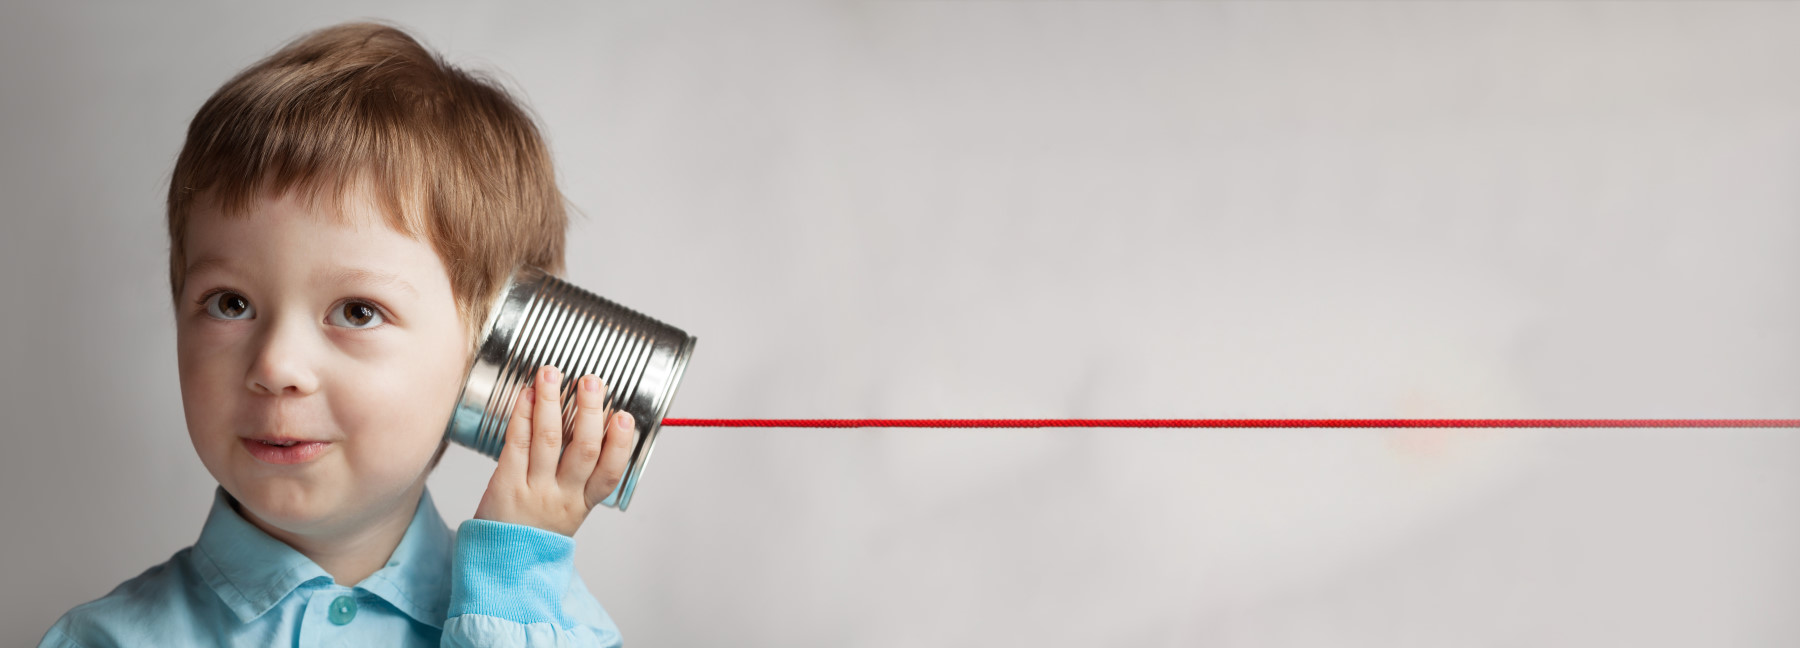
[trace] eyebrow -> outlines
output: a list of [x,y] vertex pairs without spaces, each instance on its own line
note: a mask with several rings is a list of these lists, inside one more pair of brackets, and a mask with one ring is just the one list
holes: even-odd
[[390,286],[407,292],[416,298],[420,295],[413,286],[396,275],[360,268],[339,268],[328,273],[326,277],[335,283],[364,283]]
[[[415,298],[419,297],[419,291],[397,275],[363,268],[345,267],[337,267],[324,272],[320,276],[325,280],[336,284],[353,283],[363,283],[390,286],[408,293]],[[231,263],[221,257],[209,256],[197,260],[187,266],[186,274],[190,276],[201,272],[219,269],[230,269]]]
[[222,258],[213,256],[198,259],[188,264],[184,271],[184,275],[190,276],[202,272],[211,270],[228,268],[230,264]]

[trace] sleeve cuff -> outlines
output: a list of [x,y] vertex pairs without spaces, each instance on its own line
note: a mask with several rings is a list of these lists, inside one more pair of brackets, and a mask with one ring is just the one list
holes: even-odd
[[488,615],[523,624],[549,622],[569,627],[561,605],[573,577],[573,538],[530,526],[470,518],[459,525],[452,574],[452,588],[448,616],[452,618],[466,614]]

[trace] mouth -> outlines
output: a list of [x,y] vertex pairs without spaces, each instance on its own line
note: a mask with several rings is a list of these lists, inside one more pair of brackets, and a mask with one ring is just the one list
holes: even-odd
[[241,442],[244,447],[254,458],[265,463],[281,465],[296,464],[308,462],[317,458],[332,442],[289,438],[243,438]]

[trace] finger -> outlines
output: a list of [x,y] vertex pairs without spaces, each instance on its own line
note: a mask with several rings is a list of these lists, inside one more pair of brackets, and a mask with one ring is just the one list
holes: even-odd
[[527,473],[527,483],[533,487],[554,485],[556,468],[563,441],[560,391],[561,375],[554,366],[545,366],[538,371],[536,389],[537,397],[534,401],[530,463]]
[[535,396],[533,388],[528,385],[518,396],[504,434],[503,444],[498,460],[499,465],[496,469],[496,479],[513,482],[522,482],[525,477],[531,443],[533,400]]
[[597,376],[589,375],[581,378],[578,382],[576,397],[576,410],[572,422],[573,433],[567,449],[563,453],[558,471],[558,483],[570,492],[582,489],[592,474],[603,449],[608,419],[604,401],[605,387]]
[[620,482],[628,467],[638,437],[634,418],[630,413],[621,411],[611,416],[602,453],[597,466],[587,484],[587,500],[592,503],[600,502],[610,495]]

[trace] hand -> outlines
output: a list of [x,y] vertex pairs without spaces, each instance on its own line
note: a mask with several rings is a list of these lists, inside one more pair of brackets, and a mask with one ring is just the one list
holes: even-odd
[[595,375],[584,376],[578,381],[573,429],[567,452],[563,452],[562,410],[559,392],[562,377],[556,368],[546,365],[538,370],[533,385],[522,392],[508,425],[497,468],[475,513],[474,518],[527,525],[572,537],[592,508],[609,496],[625,474],[637,434],[632,415],[623,411],[608,417],[604,401],[606,388]]

